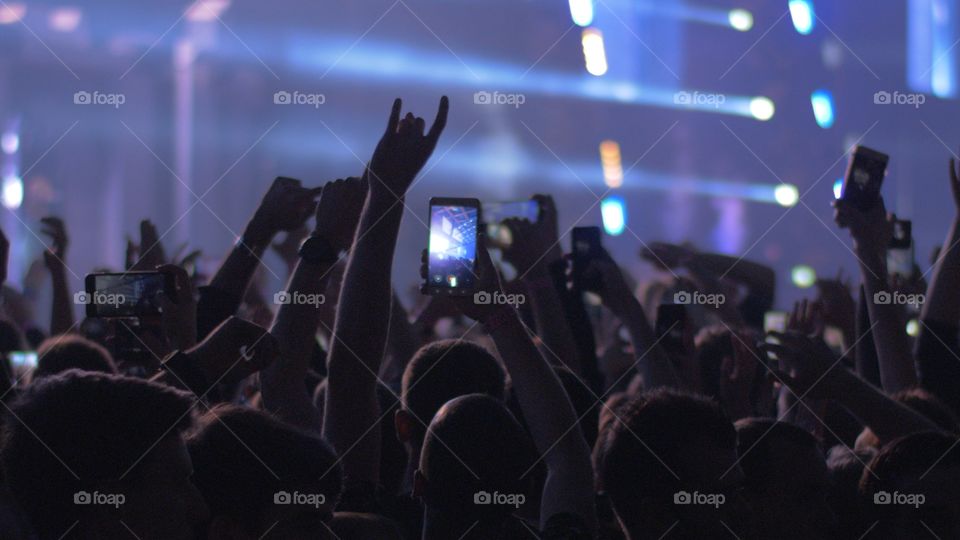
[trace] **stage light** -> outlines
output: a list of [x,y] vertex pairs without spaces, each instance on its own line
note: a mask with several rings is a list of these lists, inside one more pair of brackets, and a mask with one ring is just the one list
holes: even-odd
[[912,319],[907,322],[906,327],[906,332],[908,336],[914,337],[918,336],[920,329],[920,325],[917,319]]
[[835,199],[840,199],[842,195],[843,185],[844,181],[842,177],[834,181],[833,188],[833,192]]
[[792,268],[791,273],[791,277],[793,284],[799,288],[808,288],[814,285],[816,281],[816,272],[812,267],[805,265],[799,265]]
[[611,140],[606,140],[600,143],[600,154],[605,184],[611,188],[617,188],[622,186],[624,173],[622,167],[620,148],[618,142]]
[[0,4],[0,24],[11,24],[20,21],[25,15],[27,9],[25,4],[13,2],[8,2]]
[[749,31],[753,26],[754,22],[753,17],[751,12],[743,9],[734,9],[729,12],[728,18],[730,26],[737,30],[744,32]]
[[827,129],[833,126],[834,120],[834,110],[832,94],[826,90],[820,89],[812,93],[811,98],[811,102],[815,118],[818,125],[822,128]]
[[780,184],[774,190],[774,198],[779,205],[786,207],[791,207],[797,204],[799,200],[799,192],[795,185],[788,184]]
[[0,138],[0,147],[2,147],[3,152],[10,155],[14,154],[18,151],[20,142],[18,134],[10,132],[3,134]]
[[586,28],[582,34],[582,45],[585,61],[587,71],[591,74],[598,77],[604,75],[608,68],[605,53],[602,33],[598,30],[594,28]]
[[216,20],[221,17],[226,10],[230,5],[230,0],[197,0],[187,8],[186,19],[193,22],[207,22]]
[[48,21],[51,29],[62,32],[69,32],[75,30],[79,25],[82,19],[82,13],[79,8],[71,7],[62,7],[54,10],[50,13]]
[[594,11],[593,0],[569,0],[569,7],[572,19],[575,24],[582,27],[586,27],[591,25],[594,18]]
[[627,218],[625,204],[624,200],[620,196],[613,195],[605,198],[601,203],[601,212],[604,229],[607,234],[613,236],[618,236],[625,230]]
[[757,119],[762,121],[766,121],[773,117],[775,113],[775,105],[770,99],[762,96],[751,98],[749,105],[749,109],[752,116]]
[[803,35],[807,35],[811,33],[815,22],[814,9],[812,3],[807,0],[789,0],[789,9],[792,21],[797,32]]
[[23,196],[24,192],[22,179],[18,176],[14,175],[9,175],[3,178],[2,187],[2,202],[5,207],[9,209],[16,209],[20,207],[23,201]]

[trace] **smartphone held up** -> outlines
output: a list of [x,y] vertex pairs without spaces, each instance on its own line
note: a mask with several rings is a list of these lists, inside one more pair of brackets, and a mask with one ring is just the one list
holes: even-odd
[[478,250],[481,246],[480,241],[481,205],[477,199],[467,198],[435,198],[430,199],[430,216],[427,270],[427,279],[422,288],[423,294],[464,296],[474,293],[477,282],[476,267]]

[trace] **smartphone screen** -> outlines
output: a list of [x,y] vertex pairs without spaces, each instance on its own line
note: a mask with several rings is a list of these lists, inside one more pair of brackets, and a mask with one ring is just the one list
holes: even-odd
[[13,368],[30,369],[36,368],[38,359],[37,353],[34,351],[9,351],[8,357]]
[[856,146],[851,156],[843,185],[841,199],[849,202],[861,210],[866,211],[871,209],[879,199],[880,191],[886,172],[889,156],[863,146]]
[[601,233],[599,227],[575,227],[572,231],[572,271],[574,286],[577,290],[596,290],[600,287],[597,279],[585,275],[586,268],[592,260],[601,256],[603,250],[601,240]]
[[88,317],[118,318],[135,318],[157,316],[161,314],[160,293],[170,294],[172,287],[168,285],[169,275],[157,272],[129,272],[125,273],[103,273],[87,274],[85,281],[85,293],[77,296],[77,301],[86,304],[86,313]]
[[430,232],[428,250],[428,274],[424,292],[428,294],[445,294],[460,295],[472,293],[476,285],[476,262],[479,236],[478,227],[481,217],[480,205],[477,199],[432,198],[430,202]]
[[914,250],[912,238],[912,222],[908,220],[895,220],[893,223],[893,234],[890,241],[887,252],[887,259],[888,273],[892,276],[899,276],[906,279],[911,278],[914,272]]
[[683,348],[683,341],[687,318],[686,307],[681,304],[662,304],[658,306],[655,328],[657,337],[664,346],[671,350]]

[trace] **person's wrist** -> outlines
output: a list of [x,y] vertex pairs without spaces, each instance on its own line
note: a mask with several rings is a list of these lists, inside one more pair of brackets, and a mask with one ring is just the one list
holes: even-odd
[[518,315],[516,309],[506,304],[500,304],[488,310],[484,311],[479,321],[490,334],[496,333],[518,321]]

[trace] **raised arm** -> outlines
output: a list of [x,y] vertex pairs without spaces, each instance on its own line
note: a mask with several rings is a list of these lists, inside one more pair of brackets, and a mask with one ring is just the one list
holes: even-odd
[[567,366],[573,373],[583,376],[576,345],[566,318],[563,305],[555,287],[550,267],[562,259],[562,251],[558,242],[557,215],[552,197],[537,194],[534,198],[539,204],[540,216],[536,223],[518,219],[509,219],[504,222],[512,234],[513,243],[504,250],[504,258],[516,268],[519,280],[524,286],[531,304],[538,333],[550,355],[549,360]]
[[[483,323],[492,337],[509,375],[523,415],[526,420],[537,449],[547,467],[548,475],[543,488],[540,511],[540,527],[544,529],[552,517],[563,514],[578,516],[589,530],[596,531],[597,521],[593,490],[593,474],[589,449],[580,429],[574,429],[577,419],[570,401],[554,371],[540,354],[523,324],[515,308],[507,305],[480,305],[472,303],[470,298],[460,298],[455,300],[464,314]],[[493,293],[501,288],[487,250],[480,248],[478,252],[478,269],[480,289]]]
[[302,226],[313,213],[316,205],[315,200],[322,188],[304,188],[299,180],[279,176],[273,182],[245,229],[243,234],[227,256],[208,286],[201,288],[198,306],[198,335],[203,337],[224,320],[237,311],[252,277],[273,237],[281,231],[292,231]]
[[74,307],[68,284],[67,269],[65,261],[68,241],[65,225],[60,218],[51,216],[40,219],[43,226],[41,233],[49,237],[51,241],[50,247],[44,251],[44,262],[51,275],[53,289],[50,330],[50,335],[59,335],[70,331],[74,326]]
[[352,243],[360,210],[366,195],[365,187],[357,177],[329,183],[324,186],[317,212],[316,228],[302,246],[285,291],[274,295],[274,301],[280,304],[271,331],[279,342],[281,351],[280,359],[262,372],[260,378],[264,408],[291,424],[319,432],[322,419],[306,389],[305,382],[320,320],[322,306],[328,300],[324,295],[332,266],[337,263],[340,253]]
[[604,303],[624,324],[627,329],[637,355],[637,368],[643,376],[645,390],[650,391],[660,387],[680,388],[680,382],[672,365],[668,354],[660,344],[652,326],[649,322],[642,306],[628,286],[620,269],[609,255],[605,253],[603,258],[592,262],[588,272],[597,272],[601,277],[601,288],[598,292]]
[[429,132],[424,134],[425,121],[409,113],[401,120],[401,101],[397,98],[391,112],[386,131],[377,146],[365,173],[369,188],[343,281],[328,361],[328,383],[324,411],[323,434],[342,458],[344,477],[348,485],[373,485],[379,481],[379,429],[373,429],[380,415],[376,394],[377,375],[386,344],[390,316],[392,263],[407,190],[432,153],[446,122],[449,101],[444,97],[435,121]]
[[761,343],[760,348],[788,361],[792,368],[792,373],[778,371],[776,375],[801,399],[834,399],[874,431],[881,440],[889,441],[898,437],[921,431],[938,430],[937,426],[921,414],[896,401],[843,367],[823,341],[797,332],[771,333],[781,344]]
[[881,381],[883,390],[890,394],[909,388],[917,383],[917,376],[906,330],[903,307],[897,303],[904,295],[898,291],[891,291],[887,279],[886,251],[892,232],[892,224],[886,213],[882,199],[871,210],[864,212],[840,200],[834,201],[835,219],[840,227],[849,227],[854,243],[854,251],[860,266],[868,312],[870,317],[877,354]]

